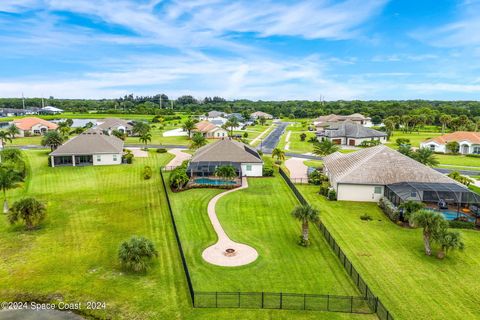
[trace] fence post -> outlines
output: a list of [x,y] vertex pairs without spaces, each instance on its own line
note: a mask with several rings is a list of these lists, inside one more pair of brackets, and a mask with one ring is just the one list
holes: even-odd
[[215,292],[215,307],[218,308],[218,292]]
[[281,291],[280,293],[280,309],[284,308],[283,307],[283,295]]
[[261,307],[263,310],[264,306],[264,293],[262,290],[262,294],[261,299],[262,297],[261,302]]
[[331,311],[329,309],[329,302],[330,298],[328,294],[327,297],[327,311]]
[[240,308],[241,303],[240,299],[241,301],[241,296],[239,291],[238,293],[238,308]]

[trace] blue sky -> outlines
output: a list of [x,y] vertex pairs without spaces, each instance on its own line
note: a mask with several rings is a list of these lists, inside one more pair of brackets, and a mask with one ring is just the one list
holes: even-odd
[[276,0],[237,1],[219,0],[183,0],[179,1],[153,0],[0,0],[0,97],[38,96],[68,98],[111,98],[126,94],[149,95],[163,92],[172,97],[189,94],[198,98],[216,95],[233,99],[245,98],[254,100],[317,99],[413,99],[478,100],[480,96],[480,0],[346,0],[342,1],[314,0],[310,1]]

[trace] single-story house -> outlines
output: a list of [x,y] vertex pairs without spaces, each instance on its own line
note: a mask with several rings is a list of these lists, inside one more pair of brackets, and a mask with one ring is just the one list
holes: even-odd
[[[355,201],[376,202],[386,194],[386,189],[394,185],[403,183],[416,184],[427,184],[437,185],[439,189],[448,186],[466,189],[454,180],[419,162],[398,152],[384,145],[379,145],[351,153],[345,154],[338,152],[329,155],[324,158],[324,169],[332,187],[337,193],[337,200]],[[410,196],[413,196],[413,190]]]
[[100,130],[91,129],[69,140],[49,154],[51,158],[50,163],[52,167],[59,166],[75,166],[98,165],[114,165],[122,163],[122,159],[124,143],[121,139],[106,134]]
[[256,111],[250,115],[251,119],[255,120],[260,118],[262,117],[266,119],[272,119],[274,118],[273,115],[260,111]]
[[447,143],[454,141],[459,143],[459,152],[463,154],[480,154],[480,132],[457,131],[457,132],[450,133],[427,140],[421,143],[420,146],[423,148],[427,148],[433,151],[437,152],[446,153],[451,152],[447,147]]
[[191,178],[198,177],[203,177],[214,176],[216,168],[223,165],[231,165],[236,168],[238,176],[260,177],[263,173],[263,161],[261,157],[255,149],[241,142],[227,138],[207,145],[197,150],[190,161],[187,169],[187,173]]
[[121,119],[117,118],[105,118],[107,119],[102,119],[97,121],[97,124],[95,128],[106,132],[110,135],[111,135],[114,130],[120,131],[121,132],[127,135],[131,135],[132,133],[133,125],[129,122],[126,120]]
[[46,106],[42,108],[37,112],[40,114],[60,114],[64,112],[64,110],[51,106]]
[[34,110],[30,109],[24,109],[6,108],[1,108],[0,111],[0,117],[5,117],[22,116],[36,114],[36,113]]
[[207,113],[207,117],[210,119],[211,118],[224,117],[228,114],[227,113],[219,111],[213,110]]
[[208,121],[201,121],[196,124],[196,128],[192,130],[192,135],[197,132],[201,133],[205,137],[208,139],[220,139],[228,137],[228,132],[227,130]]
[[48,131],[55,130],[58,128],[58,125],[52,122],[35,117],[28,117],[24,118],[13,120],[13,123],[19,130],[18,136],[22,137],[30,135],[39,135],[43,134]]
[[342,122],[347,120],[361,125],[367,127],[373,126],[372,122],[370,117],[366,117],[359,113],[355,113],[350,115],[340,115],[332,114],[324,116],[320,116],[312,122],[317,128],[318,130],[322,130],[322,128],[329,124],[334,123]]
[[329,139],[335,144],[352,146],[356,146],[360,145],[363,141],[370,141],[377,140],[381,143],[385,143],[387,140],[387,133],[365,127],[360,124],[356,122],[348,121],[344,121],[342,122],[332,123],[323,130],[317,132],[317,136],[319,140]]

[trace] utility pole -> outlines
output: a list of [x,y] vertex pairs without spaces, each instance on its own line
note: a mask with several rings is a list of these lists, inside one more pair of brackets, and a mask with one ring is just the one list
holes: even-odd
[[162,108],[162,97],[160,94],[159,99],[159,106],[161,110]]
[[25,100],[23,92],[22,93],[22,101],[23,109],[25,109]]
[[171,109],[174,109],[173,100],[169,100],[171,101]]

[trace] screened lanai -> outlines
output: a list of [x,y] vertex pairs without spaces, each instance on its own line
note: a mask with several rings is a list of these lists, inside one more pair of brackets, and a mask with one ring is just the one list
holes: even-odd
[[410,182],[403,182],[387,185],[385,188],[385,196],[396,206],[400,205],[402,202],[411,200],[424,202],[428,208],[442,210],[446,210],[467,213],[477,218],[477,223],[480,217],[480,195],[472,191],[465,187],[455,183],[432,183]]
[[237,162],[223,161],[201,161],[193,162],[193,161],[188,164],[187,173],[190,178],[197,177],[210,177],[215,175],[215,171],[217,167],[224,166],[232,166],[236,169],[238,177],[241,177],[241,164]]

